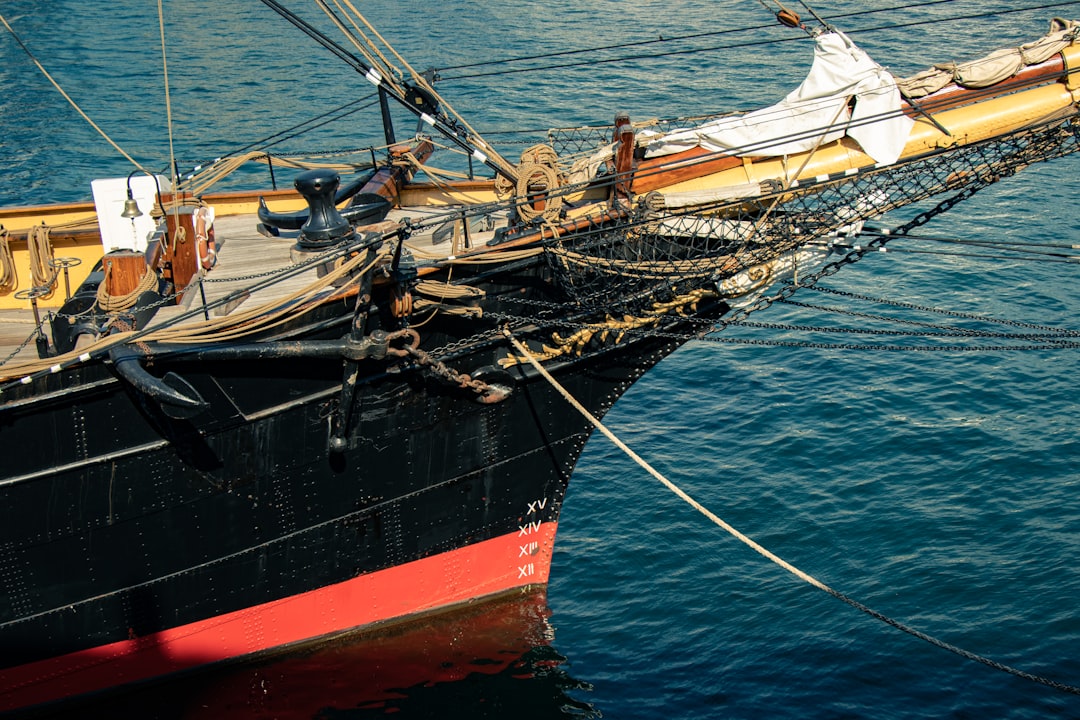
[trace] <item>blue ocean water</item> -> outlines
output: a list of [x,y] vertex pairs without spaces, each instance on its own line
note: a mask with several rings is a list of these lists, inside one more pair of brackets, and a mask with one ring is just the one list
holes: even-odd
[[[1080,509],[1075,389],[1080,362],[1078,350],[867,350],[873,343],[952,347],[957,339],[887,337],[734,327],[719,336],[760,343],[693,342],[649,372],[608,414],[607,425],[662,473],[729,523],[804,571],[886,616],[980,656],[1073,686],[1080,685]],[[889,626],[804,583],[734,540],[656,482],[602,437],[594,437],[579,463],[564,507],[548,596],[424,629],[374,660],[341,647],[312,653],[302,672],[287,664],[237,670],[177,694],[157,689],[122,706],[134,716],[364,717],[391,712],[403,717],[819,718],[1080,718],[1080,698],[960,657]],[[451,0],[439,3],[369,2],[360,9],[416,68],[440,67],[449,102],[496,145],[504,129],[607,123],[618,109],[638,117],[687,115],[770,104],[796,85],[810,63],[810,44],[752,2],[527,0],[506,6]],[[366,94],[366,83],[255,1],[166,2],[174,140],[182,167],[231,151]],[[152,168],[167,165],[168,139],[155,4],[120,0],[105,5],[71,0],[0,2],[0,11],[57,80],[120,146]],[[1080,274],[1067,246],[1037,261],[995,251],[904,238],[821,284],[838,291],[1018,323],[1076,330]],[[83,199],[94,176],[126,174],[131,168],[79,118],[4,33],[0,42],[0,166],[5,169],[0,205]],[[825,16],[897,8],[835,21],[869,52],[900,75],[1036,38],[1053,14],[1080,18],[1080,2],[1015,13],[1024,3],[948,2],[901,8],[901,2],[815,3]],[[951,239],[1080,245],[1074,201],[1080,194],[1080,158],[1035,167],[982,192],[918,232]],[[1032,331],[803,289],[793,300],[856,312],[1012,333]],[[867,329],[896,326],[861,316],[777,304],[750,317],[757,322]],[[335,124],[284,146],[363,146],[377,137],[371,118]],[[453,69],[475,61],[549,55],[514,66],[534,71],[489,76],[498,66]],[[338,700],[343,688],[391,688],[364,707]],[[646,41],[593,56],[549,53]],[[405,667],[431,673],[423,683],[400,680]]]

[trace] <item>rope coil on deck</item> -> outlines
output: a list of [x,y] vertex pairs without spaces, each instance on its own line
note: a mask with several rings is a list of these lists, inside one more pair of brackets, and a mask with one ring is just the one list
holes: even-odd
[[18,276],[13,254],[10,247],[9,236],[9,231],[0,225],[0,293],[5,293],[13,290],[18,287]]
[[539,144],[531,147],[522,152],[519,163],[514,169],[517,179],[513,182],[500,176],[495,179],[495,189],[497,194],[503,197],[513,197],[516,211],[522,221],[527,223],[537,220],[550,223],[559,218],[564,204],[563,196],[551,192],[565,184],[566,179],[559,167],[557,153],[550,145]]
[[27,243],[30,259],[30,267],[33,287],[50,287],[50,296],[52,282],[56,278],[51,266],[53,258],[53,251],[50,237],[51,229],[44,225],[31,227],[27,235]]
[[110,314],[120,312],[134,306],[143,294],[155,288],[158,283],[158,277],[151,267],[147,266],[136,287],[127,293],[119,295],[111,295],[108,291],[109,278],[112,272],[112,265],[107,263],[105,267],[105,277],[98,287],[96,297],[97,306],[103,311]]

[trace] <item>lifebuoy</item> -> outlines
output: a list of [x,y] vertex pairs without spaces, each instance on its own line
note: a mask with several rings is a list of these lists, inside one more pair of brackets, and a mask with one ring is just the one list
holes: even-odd
[[212,208],[202,207],[195,212],[194,224],[197,256],[199,263],[204,270],[210,270],[217,263],[216,249],[213,225],[214,213]]

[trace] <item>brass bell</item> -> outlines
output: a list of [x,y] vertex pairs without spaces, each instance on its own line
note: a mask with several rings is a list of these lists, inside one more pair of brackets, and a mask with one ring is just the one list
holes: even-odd
[[124,208],[121,214],[121,217],[131,219],[144,215],[139,208],[137,203],[129,190],[127,199],[124,203]]
[[133,219],[143,215],[134,197],[131,185],[132,177],[140,171],[137,169],[131,172],[127,177],[126,187],[127,193],[127,198],[124,203],[124,207],[120,217],[127,219]]

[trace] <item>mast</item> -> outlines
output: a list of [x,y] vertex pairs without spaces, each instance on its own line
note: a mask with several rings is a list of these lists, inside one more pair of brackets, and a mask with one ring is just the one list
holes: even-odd
[[[364,76],[376,89],[379,94],[385,133],[390,144],[393,134],[386,98],[391,98],[418,117],[421,125],[426,125],[491,169],[513,182],[517,181],[516,170],[479,137],[469,133],[460,123],[449,117],[440,108],[440,99],[426,80],[414,76],[414,82],[394,80],[386,71],[377,67],[375,63],[350,52],[276,0],[260,0],[266,5]],[[324,9],[345,33],[350,34],[325,5]]]

